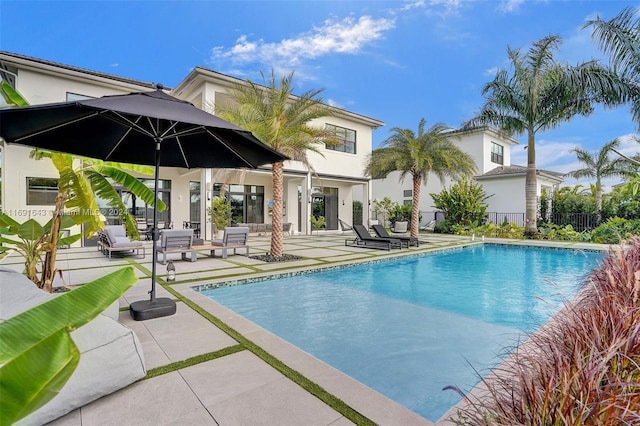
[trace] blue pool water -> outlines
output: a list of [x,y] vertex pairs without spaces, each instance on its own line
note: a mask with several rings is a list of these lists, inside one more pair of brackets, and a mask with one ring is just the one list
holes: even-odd
[[483,374],[498,363],[506,348],[514,345],[528,333],[534,331],[562,306],[563,302],[575,294],[582,279],[603,257],[602,253],[488,245],[351,267],[247,284],[203,290],[206,295],[329,364],[430,420],[435,421],[460,400],[459,394],[442,388],[454,384],[464,391],[470,390],[479,380],[474,369]]

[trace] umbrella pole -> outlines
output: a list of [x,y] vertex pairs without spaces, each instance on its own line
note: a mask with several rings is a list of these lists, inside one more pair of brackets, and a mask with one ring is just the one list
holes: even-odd
[[159,232],[157,228],[158,222],[158,212],[157,205],[158,197],[159,175],[160,153],[161,139],[156,139],[155,163],[154,178],[154,200],[152,238],[152,272],[151,283],[150,300],[153,304],[156,298],[156,294],[157,264],[157,242],[159,238]]
[[150,300],[133,302],[130,306],[130,314],[134,320],[138,321],[172,315],[176,313],[176,304],[171,298],[156,298],[157,258],[157,241],[159,236],[159,232],[157,228],[158,220],[157,203],[158,197],[160,153],[162,138],[158,137],[154,140],[156,144],[155,159],[154,190],[154,204],[153,217],[152,240],[152,272],[151,283]]

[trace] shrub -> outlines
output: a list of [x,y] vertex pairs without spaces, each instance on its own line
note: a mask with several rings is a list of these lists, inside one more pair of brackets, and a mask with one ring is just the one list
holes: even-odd
[[412,206],[411,204],[404,204],[400,205],[396,203],[390,210],[387,218],[391,224],[393,224],[398,221],[403,221],[410,222],[411,218]]
[[452,233],[451,224],[447,219],[437,222],[434,228],[434,233]]
[[519,348],[483,382],[488,391],[465,398],[469,404],[450,420],[459,425],[602,425],[640,424],[640,280],[636,277],[640,266],[640,239],[636,238],[626,247],[613,251],[587,279],[584,287],[574,302],[565,304],[564,310]]
[[477,229],[476,233],[487,237],[520,239],[524,238],[524,226],[519,226],[514,223],[510,223],[505,220],[501,225],[497,225],[492,223],[485,224]]
[[538,229],[539,234],[542,239],[561,241],[574,241],[578,242],[583,241],[590,241],[591,235],[587,232],[579,232],[574,230],[573,226],[569,224],[564,226],[552,224],[553,223],[542,223]]
[[621,241],[629,238],[635,235],[640,235],[640,220],[628,220],[616,217],[609,219],[591,232],[591,242],[606,244],[617,244]]
[[228,226],[231,219],[232,213],[230,201],[223,197],[214,197],[211,202],[211,206],[207,208],[207,212],[210,217],[211,222],[215,225],[215,230],[224,230]]
[[475,222],[479,224],[484,222],[488,205],[484,202],[491,196],[487,196],[481,186],[469,178],[463,177],[450,188],[450,190],[444,189],[438,194],[430,194],[434,202],[434,206],[438,209],[443,211],[447,220],[453,224],[458,224],[468,226]]
[[310,219],[312,230],[318,230],[326,227],[326,221],[324,216],[311,216]]

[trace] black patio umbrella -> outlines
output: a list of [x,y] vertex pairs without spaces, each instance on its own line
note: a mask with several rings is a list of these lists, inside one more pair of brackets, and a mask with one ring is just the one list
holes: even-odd
[[[177,99],[163,92],[160,84],[156,91],[134,93],[83,100],[0,110],[0,135],[7,142],[110,161],[155,166],[155,182],[154,191],[157,200],[158,191],[159,167],[206,168],[255,168],[261,165],[288,159],[261,142],[248,131],[208,113],[188,102]],[[149,300],[132,303],[130,307],[131,314],[137,321],[176,313],[175,303],[170,298],[155,298],[156,271],[157,211],[154,207],[153,222],[153,242],[152,283]]]

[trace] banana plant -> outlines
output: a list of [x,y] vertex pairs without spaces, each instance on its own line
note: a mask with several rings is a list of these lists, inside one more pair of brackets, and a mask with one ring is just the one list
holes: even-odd
[[12,107],[27,106],[28,104],[22,95],[18,92],[6,81],[2,80],[0,83],[0,94],[5,100],[8,106]]
[[[42,225],[34,219],[30,219],[23,223],[18,222],[5,213],[0,212],[0,247],[0,253],[7,252],[13,250],[17,251],[25,260],[25,273],[28,278],[35,283],[38,287],[50,292],[52,282],[48,283],[49,287],[46,287],[44,277],[39,277],[37,268],[43,261],[42,256],[52,250],[50,234],[54,223],[53,218],[44,225]],[[77,241],[81,238],[81,233],[63,238],[57,238],[57,245],[66,245],[71,244]],[[78,223],[72,216],[64,215],[60,219],[60,224],[62,228],[68,228]]]
[[128,266],[71,291],[62,294],[0,323],[0,414],[0,425],[10,425],[42,406],[58,394],[77,366],[80,358],[80,353],[70,334],[74,330],[90,321],[115,301],[137,281],[132,267]]
[[[55,272],[55,265],[62,218],[66,209],[70,209],[76,222],[85,224],[86,236],[90,236],[103,227],[98,204],[98,198],[106,200],[117,211],[128,232],[134,239],[139,237],[135,221],[113,186],[112,181],[120,184],[147,204],[152,205],[162,212],[167,207],[160,199],[156,201],[153,191],[125,170],[132,171],[147,175],[153,175],[154,171],[152,167],[109,162],[75,156],[68,154],[34,149],[30,154],[31,158],[40,159],[49,158],[58,171],[60,176],[53,218],[49,230],[49,241],[42,266],[42,277],[34,281],[41,288],[51,290]],[[28,105],[26,99],[5,81],[0,81],[0,94],[10,106],[18,107]]]
[[[153,167],[121,163],[109,162],[57,152],[34,149],[30,152],[30,157],[39,160],[49,158],[59,174],[58,191],[64,198],[64,207],[65,211],[77,218],[79,222],[85,224],[85,232],[87,236],[91,236],[98,230],[103,228],[103,222],[100,218],[98,200],[103,200],[117,212],[129,235],[134,239],[139,237],[135,219],[121,199],[120,195],[113,185],[117,183],[133,194],[139,199],[151,206],[155,206],[155,199],[154,192],[129,172],[134,172],[146,175],[152,175],[154,171]],[[158,199],[157,204],[158,211],[166,210],[166,204]]]

